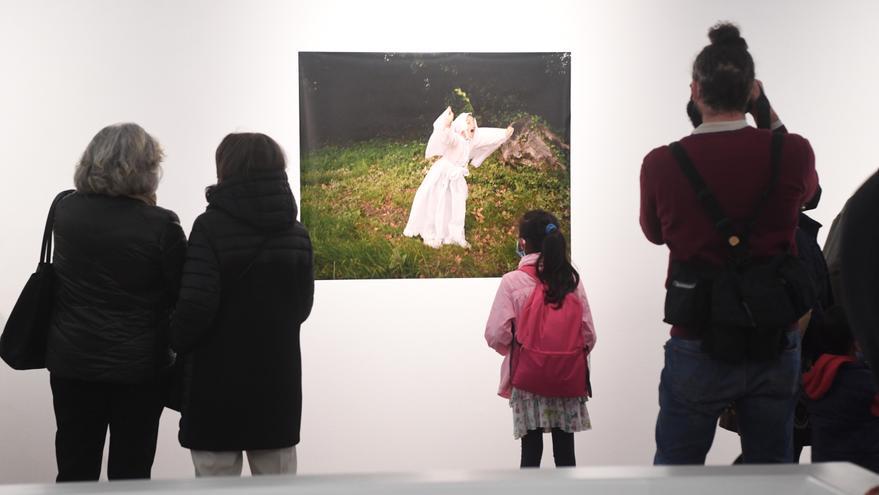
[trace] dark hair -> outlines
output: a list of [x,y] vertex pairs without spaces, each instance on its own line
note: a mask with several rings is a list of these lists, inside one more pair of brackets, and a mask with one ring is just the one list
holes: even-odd
[[519,237],[526,241],[526,249],[530,252],[540,251],[540,255],[537,261],[537,271],[538,277],[547,287],[545,298],[545,303],[560,306],[565,296],[576,289],[581,277],[568,260],[567,244],[556,217],[544,210],[533,210],[524,214],[519,223]]
[[739,29],[731,23],[718,23],[710,29],[708,35],[711,43],[703,48],[694,61],[692,76],[699,86],[703,102],[711,108],[720,111],[744,111],[748,106],[755,76],[754,62],[749,52],[747,43],[740,35]]
[[850,354],[854,345],[854,338],[851,332],[847,318],[842,307],[838,305],[829,307],[824,313],[822,324],[819,328],[816,345],[818,353],[844,355]]
[[260,133],[234,133],[226,136],[219,145],[216,151],[216,162],[218,182],[238,177],[249,177],[255,173],[264,172],[283,171],[286,167],[286,160],[282,149],[271,137]]

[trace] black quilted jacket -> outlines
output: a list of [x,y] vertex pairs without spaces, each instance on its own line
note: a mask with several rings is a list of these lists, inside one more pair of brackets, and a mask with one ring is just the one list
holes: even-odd
[[75,193],[58,203],[55,221],[55,250],[56,296],[47,347],[47,366],[52,375],[97,382],[140,383],[157,377],[168,364],[168,326],[171,309],[177,297],[181,270],[186,251],[186,239],[175,213],[134,198]]
[[185,362],[185,383],[179,439],[182,445],[190,449],[211,451],[285,448],[299,443],[301,392],[300,325],[309,315],[312,305],[314,286],[311,243],[306,229],[295,220],[297,210],[285,173],[277,173],[249,178],[228,180],[208,190],[208,209],[195,220],[191,235],[178,303],[171,325],[171,344]]

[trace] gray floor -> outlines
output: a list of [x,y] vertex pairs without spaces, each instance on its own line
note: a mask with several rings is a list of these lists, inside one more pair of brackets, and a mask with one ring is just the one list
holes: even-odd
[[518,470],[483,472],[456,471],[395,474],[202,479],[198,480],[82,483],[35,485],[0,485],[0,495],[85,494],[208,494],[213,493],[236,494],[278,494],[285,493],[330,495],[335,494],[442,494],[446,493],[492,495],[551,495],[601,493],[628,495],[746,494],[755,495],[864,494],[870,487],[879,486],[879,476],[850,464],[832,463],[822,464],[774,466],[725,466],[660,468],[656,467],[601,467],[560,470],[550,469],[523,471]]

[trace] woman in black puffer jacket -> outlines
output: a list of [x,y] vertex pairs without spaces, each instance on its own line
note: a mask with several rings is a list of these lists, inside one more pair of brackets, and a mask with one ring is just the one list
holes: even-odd
[[221,142],[216,153],[218,184],[207,189],[208,209],[196,219],[192,230],[179,299],[171,326],[172,346],[186,364],[179,437],[181,445],[191,450],[197,476],[240,475],[243,461],[242,451],[247,451],[252,474],[295,473],[301,413],[301,392],[300,325],[310,314],[314,288],[312,249],[307,230],[296,220],[297,210],[285,171],[286,165],[283,153],[277,142],[262,134],[230,134]]
[[110,440],[107,475],[109,479],[149,478],[156,448],[159,420],[163,407],[162,371],[169,363],[167,331],[171,309],[176,300],[187,239],[174,212],[155,206],[162,154],[159,144],[137,124],[122,124],[105,127],[92,140],[75,169],[76,192],[58,203],[55,220],[55,248],[56,298],[48,337],[47,360],[57,425],[56,446],[58,481],[99,480],[105,437],[109,426]]

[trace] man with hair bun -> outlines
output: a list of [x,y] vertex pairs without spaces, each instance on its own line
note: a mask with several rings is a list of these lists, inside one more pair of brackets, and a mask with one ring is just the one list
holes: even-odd
[[[693,285],[675,278],[682,266],[698,268],[714,274],[732,264],[733,253],[747,252],[747,259],[761,260],[796,253],[795,235],[800,208],[815,195],[818,184],[813,152],[806,138],[788,133],[762,94],[762,85],[755,78],[754,62],[736,25],[722,22],[709,29],[710,44],[703,48],[693,63],[689,113],[696,126],[692,134],[669,146],[658,147],[645,156],[640,175],[641,196],[640,223],[647,240],[670,247],[665,320],[673,324],[665,349],[665,365],[660,378],[655,464],[703,464],[713,441],[717,420],[727,405],[736,404],[744,463],[792,462],[792,423],[800,372],[800,338],[796,318],[780,328],[775,348],[767,359],[752,359],[748,353],[743,362],[720,359],[707,340],[711,292],[697,292],[710,279],[700,278]],[[672,290],[691,298],[686,310],[695,315],[689,325],[677,324]],[[784,133],[777,160],[772,160],[773,134]],[[692,171],[702,179],[704,187],[697,196]],[[711,212],[705,197],[708,190],[718,208]],[[762,128],[751,127],[745,117],[749,112]],[[718,209],[728,221],[716,222]],[[724,229],[744,235],[723,235]],[[773,180],[773,163],[777,163],[777,174]],[[683,164],[688,157],[691,168]]]

